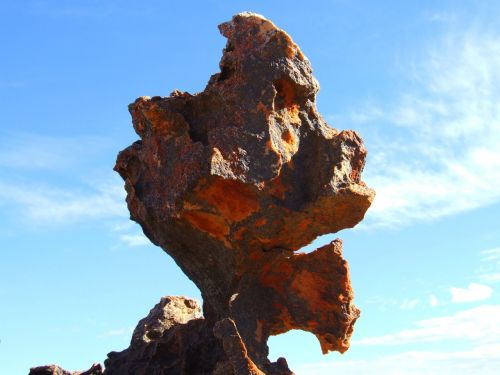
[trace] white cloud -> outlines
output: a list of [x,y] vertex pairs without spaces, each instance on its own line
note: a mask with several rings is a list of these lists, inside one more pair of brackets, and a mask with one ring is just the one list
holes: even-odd
[[52,170],[57,169],[68,168],[67,172],[71,171],[70,167],[74,167],[75,164],[81,164],[106,149],[109,148],[112,142],[108,139],[103,137],[87,136],[59,137],[28,133],[8,133],[2,132],[0,139],[0,166],[4,168],[21,169],[48,169]]
[[0,204],[13,208],[15,214],[34,224],[47,225],[79,221],[100,218],[128,217],[125,201],[125,193],[122,186],[109,184],[95,187],[87,187],[79,192],[77,189],[67,190],[51,186],[19,185],[7,184],[0,181]]
[[489,286],[476,283],[470,283],[467,288],[463,288],[451,287],[450,291],[452,298],[452,302],[455,303],[482,301],[489,298],[493,294],[493,289]]
[[120,240],[128,245],[128,246],[133,247],[151,245],[151,242],[145,235],[141,234],[122,234],[124,235],[120,235]]
[[151,245],[153,243],[141,232],[139,232],[140,226],[136,223],[131,220],[121,221],[113,225],[112,230],[118,235],[121,242],[130,247],[135,247]]
[[460,311],[452,315],[421,320],[414,323],[415,328],[406,329],[398,332],[381,336],[365,338],[353,341],[353,346],[358,345],[398,345],[419,342],[433,342],[445,340],[478,340],[492,342],[497,342],[500,335],[500,305],[482,305],[471,309]]
[[477,270],[478,276],[480,280],[486,283],[495,283],[500,281],[500,248],[492,248],[480,252],[481,258],[481,262],[480,266]]
[[481,374],[486,375],[496,375],[500,366],[500,343],[490,343],[471,347],[467,350],[445,351],[410,351],[389,355],[382,355],[376,358],[360,359],[335,358],[329,361],[301,365],[294,369],[297,374],[308,375],[327,375],[340,373],[362,375],[420,375],[424,374],[429,375]]
[[367,215],[367,219],[380,225],[391,225],[408,223],[417,220],[429,220],[488,205],[500,201],[500,111],[500,34],[483,32],[478,30],[452,32],[424,54],[411,83],[412,88],[402,95],[398,104],[391,108],[377,107],[372,103],[353,120],[360,122],[371,121],[375,126],[376,137],[368,147],[370,151],[365,177],[367,183],[377,190],[377,197]]
[[112,230],[115,232],[122,232],[132,230],[136,224],[132,220],[128,220],[122,222],[116,223],[112,226]]
[[417,307],[420,303],[420,299],[416,298],[414,299],[405,299],[403,303],[399,307],[403,310],[411,310]]
[[484,273],[480,274],[480,277],[482,281],[486,282],[495,283],[500,281],[500,272],[492,273]]
[[429,296],[429,304],[431,307],[435,307],[439,305],[439,301],[437,297],[435,295],[431,294]]
[[[362,108],[355,111],[351,112],[349,116],[351,121],[358,123],[365,123],[372,122],[375,120],[383,119],[386,116],[382,108],[373,103],[366,103]],[[334,120],[334,118],[331,119]]]
[[82,188],[62,189],[58,187],[50,186],[14,185],[4,183],[0,181],[0,204],[9,208],[8,212],[28,222],[33,226],[46,226],[76,223],[91,220],[106,219],[117,222],[112,225],[112,231],[115,232],[121,242],[130,247],[146,246],[151,244],[150,240],[142,233],[137,233],[138,225],[130,221],[125,200],[125,192],[121,182],[114,184],[104,184],[100,186],[86,186]]
[[397,307],[401,303],[397,299],[392,297],[386,296],[373,296],[371,297],[370,297],[365,300],[365,304],[368,304],[376,306],[380,311],[390,311]]
[[12,217],[19,217],[33,224],[47,225],[101,218],[120,217],[127,218],[123,184],[117,175],[110,177],[107,173],[104,179],[93,179],[89,176],[97,174],[104,152],[111,147],[113,141],[106,137],[84,136],[60,137],[26,133],[18,133],[0,132],[0,166],[2,170],[0,177],[0,205],[8,208]]
[[[143,246],[151,243],[145,236],[137,232],[137,225],[130,221],[125,200],[125,193],[122,180],[115,174],[92,180],[89,175],[96,173],[96,165],[101,162],[103,152],[113,143],[107,138],[90,136],[58,137],[30,134],[4,134],[0,138],[0,165],[8,174],[8,179],[0,174],[0,206],[4,207],[9,219],[19,219],[33,226],[47,226],[80,223],[85,221],[105,219],[116,223],[112,228],[121,242],[129,246]],[[29,179],[31,171],[37,173],[43,171],[42,179],[38,173]]]
[[484,250],[480,252],[481,256],[482,256],[481,261],[485,262],[489,262],[500,261],[500,247],[496,248],[495,248]]

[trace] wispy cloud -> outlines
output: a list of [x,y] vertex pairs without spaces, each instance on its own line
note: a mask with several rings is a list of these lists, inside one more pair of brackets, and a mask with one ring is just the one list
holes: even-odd
[[[112,227],[112,231],[116,233],[121,243],[129,247],[138,247],[143,246],[152,245],[151,241],[143,234],[141,230],[139,225],[131,220],[124,220],[117,223]],[[119,247],[117,246],[115,249]]]
[[401,305],[401,302],[396,299],[396,298],[388,296],[383,296],[377,295],[366,299],[365,302],[367,304],[376,306],[380,311],[390,311],[397,307]]
[[482,280],[485,282],[493,283],[500,282],[500,272],[498,271],[496,272],[486,273],[482,273],[480,276],[481,280]]
[[481,251],[481,261],[486,262],[491,262],[500,261],[500,247],[496,248],[494,248]]
[[2,132],[0,135],[0,167],[7,169],[12,169],[16,170],[23,169],[33,170],[38,169],[47,169],[52,170],[69,169],[76,164],[80,166],[85,162],[106,150],[111,148],[111,139],[102,137],[83,135],[68,137],[52,136],[29,133],[8,133]]
[[438,298],[433,294],[428,295],[423,295],[420,297],[411,298],[407,298],[398,301],[396,298],[387,296],[386,297],[380,296],[373,296],[365,300],[364,303],[376,306],[380,311],[392,311],[396,308],[399,307],[400,310],[407,311],[414,310],[418,308],[423,309],[430,306],[431,307],[441,306],[447,303],[443,302],[440,302]]
[[365,338],[353,341],[353,345],[398,345],[419,342],[433,342],[447,340],[481,340],[481,342],[498,342],[498,337],[500,337],[500,305],[483,305],[471,309],[460,311],[452,315],[421,320],[414,323],[414,328],[406,329],[395,333],[374,337]]
[[439,305],[439,300],[435,295],[431,294],[429,296],[429,304],[431,307],[435,307]]
[[13,219],[21,219],[35,225],[48,225],[79,222],[103,218],[128,218],[125,201],[125,194],[122,183],[118,176],[111,172],[111,166],[103,173],[101,164],[108,151],[115,153],[112,137],[100,136],[77,135],[64,137],[27,133],[1,132],[0,137],[0,204]]
[[493,283],[500,282],[500,248],[494,248],[481,251],[481,263],[479,268],[477,271],[479,279],[483,282],[488,283]]
[[[31,227],[40,227],[70,225],[87,221],[104,220],[107,225],[112,225],[112,232],[118,237],[117,248],[119,244],[131,247],[144,246],[152,243],[139,231],[138,225],[130,222],[125,199],[125,192],[122,180],[107,167],[105,174],[101,169],[102,161],[108,151],[115,153],[113,141],[105,137],[76,135],[71,137],[50,136],[35,134],[3,133],[0,139],[0,205],[8,218],[15,226],[21,219],[23,232],[27,224]],[[92,178],[95,175],[101,176]]]
[[392,107],[371,103],[364,109],[351,116],[353,121],[372,123],[379,133],[368,146],[371,152],[366,171],[366,181],[377,190],[377,196],[366,218],[380,225],[394,225],[407,223],[417,220],[429,220],[488,205],[500,201],[500,102],[500,34],[471,29],[467,31],[450,32],[448,36],[427,51],[415,70],[409,84],[412,88],[402,94],[398,104]]
[[420,303],[421,302],[420,299],[416,298],[414,299],[405,299],[404,302],[400,305],[400,309],[405,310],[412,310],[416,308]]
[[151,241],[143,234],[122,234],[124,235],[120,235],[120,240],[130,247],[135,247],[142,246],[151,245]]
[[492,295],[493,289],[489,286],[476,283],[470,283],[467,288],[463,288],[451,287],[450,291],[452,298],[452,302],[455,303],[473,302],[486,300]]
[[406,351],[398,354],[384,355],[369,359],[349,360],[345,358],[341,361],[335,359],[317,363],[305,364],[294,369],[298,374],[309,375],[327,375],[341,373],[363,375],[398,375],[402,374],[409,375],[444,375],[467,374],[497,375],[500,365],[500,343],[490,343],[471,347],[466,350],[442,351]]
[[125,194],[122,185],[107,184],[99,186],[87,186],[84,190],[75,188],[70,190],[52,186],[39,186],[31,184],[24,185],[8,184],[0,181],[0,204],[11,208],[15,215],[29,221],[34,224],[43,225],[66,223],[98,218],[124,218],[128,217],[124,200]]

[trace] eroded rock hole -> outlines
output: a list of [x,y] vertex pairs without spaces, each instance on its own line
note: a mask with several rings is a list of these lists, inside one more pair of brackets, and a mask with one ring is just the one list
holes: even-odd
[[280,358],[286,358],[290,369],[299,368],[299,363],[309,362],[311,358],[318,355],[318,340],[313,334],[299,330],[291,330],[287,332],[279,335],[270,337],[267,343],[269,350],[269,355],[268,357],[271,362],[276,362],[280,360]]
[[293,84],[289,80],[285,79],[280,79],[273,82],[273,84],[277,93],[275,98],[274,105],[276,111],[283,109],[289,109],[297,105],[295,101],[296,97],[295,88]]

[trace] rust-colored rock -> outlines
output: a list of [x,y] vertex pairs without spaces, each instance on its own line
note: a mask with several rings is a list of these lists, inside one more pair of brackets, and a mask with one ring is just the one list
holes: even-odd
[[[328,126],[317,110],[315,101],[319,86],[312,74],[310,63],[286,33],[261,16],[242,12],[218,27],[228,40],[220,64],[221,71],[211,77],[204,91],[197,94],[175,91],[168,97],[141,97],[129,106],[134,128],[141,139],[119,153],[115,169],[125,181],[128,205],[132,219],[140,224],[148,238],[167,252],[201,291],[203,299],[203,318],[199,317],[193,301],[168,297],[137,327],[130,348],[120,353],[109,353],[105,374],[212,374],[221,375],[292,374],[283,357],[273,364],[268,359],[268,337],[295,329],[309,331],[318,338],[323,352],[346,351],[359,311],[354,305],[347,263],[342,256],[342,242],[337,240],[308,254],[295,252],[319,236],[352,227],[362,220],[375,195],[360,179],[366,154],[361,138],[353,131],[338,131]],[[151,316],[156,316],[157,323],[150,324]],[[181,322],[179,316],[190,319]]]
[[360,179],[366,153],[360,137],[353,131],[338,131],[329,127],[316,109],[315,97],[320,87],[312,75],[310,63],[288,35],[262,16],[242,12],[218,27],[228,41],[220,64],[221,72],[212,76],[204,91],[195,95],[175,91],[168,97],[141,97],[130,105],[134,128],[141,139],[120,153],[115,168],[125,180],[129,210],[149,238],[168,253],[201,290],[203,296],[206,337],[217,337],[211,370],[215,372],[220,360],[232,362],[234,374],[278,373],[277,365],[268,360],[267,338],[295,328],[311,332],[319,339],[323,352],[347,350],[354,323],[360,312],[352,303],[353,296],[346,262],[342,257],[340,239],[309,254],[293,254],[318,236],[354,226],[362,219],[375,194]]

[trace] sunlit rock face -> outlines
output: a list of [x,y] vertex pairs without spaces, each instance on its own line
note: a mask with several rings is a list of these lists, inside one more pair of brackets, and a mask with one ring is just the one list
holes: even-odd
[[65,370],[57,365],[48,365],[44,366],[34,367],[30,369],[29,375],[103,375],[103,370],[101,364],[93,364],[91,368],[85,371],[73,371],[73,372]]
[[[219,375],[292,374],[284,357],[273,363],[268,358],[268,337],[296,329],[312,332],[318,339],[323,352],[346,351],[359,311],[354,305],[348,266],[342,255],[342,243],[339,239],[308,254],[296,251],[321,235],[352,227],[362,220],[376,193],[360,180],[366,154],[361,138],[353,131],[338,131],[330,127],[317,111],[315,100],[319,87],[308,60],[288,35],[262,16],[242,12],[218,27],[228,40],[220,64],[220,72],[212,76],[203,92],[194,94],[175,90],[169,97],[141,97],[129,106],[134,128],[141,139],[119,153],[115,169],[124,178],[130,217],[141,225],[145,234],[171,256],[202,293],[203,309],[194,301],[183,297],[164,297],[136,327],[128,350],[108,353],[104,374],[210,374]],[[50,373],[63,373],[59,367],[32,368],[32,373]],[[98,374],[102,369],[96,367],[92,373]]]
[[[135,374],[173,374],[210,373],[210,368],[203,367],[203,365],[197,366],[197,372],[192,370],[190,351],[195,351],[197,356],[196,360],[200,360],[200,354],[210,348],[210,342],[209,338],[200,339],[197,335],[204,326],[204,322],[198,302],[189,298],[168,296],[162,298],[158,304],[154,307],[144,319],[140,320],[132,335],[130,346],[122,352],[110,352],[105,362],[105,374],[110,375]],[[199,345],[207,345],[205,349]],[[216,341],[212,334],[212,341]]]
[[354,305],[347,263],[342,257],[342,245],[339,239],[309,254],[294,253],[318,236],[354,226],[361,221],[376,194],[360,180],[366,154],[361,138],[353,131],[338,131],[330,127],[317,111],[315,100],[319,85],[313,76],[310,63],[287,33],[262,16],[242,12],[218,27],[228,40],[220,64],[221,71],[211,77],[204,91],[195,95],[175,90],[169,97],[141,97],[129,106],[135,130],[141,139],[120,153],[115,168],[125,181],[128,205],[132,219],[139,223],[152,242],[164,249],[199,288],[203,297],[203,319],[198,328],[203,333],[191,336],[191,340],[210,340],[211,354],[207,356],[206,350],[191,351],[192,361],[203,358],[203,370],[191,369],[191,373],[216,372],[221,368],[236,373],[289,373],[285,362],[271,363],[268,359],[267,337],[295,329],[310,331],[319,339],[323,352],[347,350],[354,323],[360,312]]

